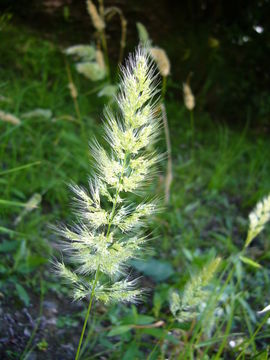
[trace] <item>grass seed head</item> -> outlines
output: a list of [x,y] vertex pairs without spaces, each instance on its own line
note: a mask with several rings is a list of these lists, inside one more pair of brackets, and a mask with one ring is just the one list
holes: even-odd
[[245,243],[245,247],[247,247],[258,234],[262,232],[266,224],[270,219],[270,194],[257,204],[254,210],[250,213],[249,218],[249,228],[247,238]]
[[200,311],[199,307],[202,303],[207,301],[210,296],[209,290],[207,288],[215,274],[217,270],[221,260],[221,258],[216,258],[209,262],[197,275],[193,276],[191,280],[186,284],[182,297],[181,298],[177,292],[172,292],[170,300],[170,308],[173,315],[179,322],[183,322],[192,320],[195,317],[199,315]]
[[190,87],[188,83],[183,83],[183,91],[184,103],[186,107],[189,111],[192,111],[194,109],[195,105],[195,98]]
[[87,0],[87,9],[90,16],[92,20],[92,22],[96,30],[100,32],[100,31],[104,30],[105,26],[105,24],[103,20],[99,14],[96,7],[92,1],[91,0]]
[[150,49],[150,53],[152,57],[156,63],[161,75],[161,76],[166,77],[170,74],[170,62],[165,50],[158,47],[151,47]]
[[[62,250],[68,257],[70,264],[70,269],[61,262],[56,267],[58,273],[70,283],[76,300],[89,296],[95,285],[95,298],[105,303],[122,301],[127,302],[134,301],[141,296],[141,290],[136,288],[136,279],[130,280],[125,273],[128,260],[139,256],[146,241],[141,230],[146,220],[155,212],[157,207],[156,202],[142,200],[140,204],[135,205],[123,194],[130,192],[135,194],[144,187],[158,158],[156,154],[151,152],[149,147],[156,139],[159,128],[159,122],[154,115],[156,88],[156,75],[146,50],[139,48],[135,54],[129,57],[126,66],[122,68],[122,77],[117,102],[119,106],[119,114],[115,115],[110,109],[106,111],[105,139],[110,147],[110,151],[106,150],[95,140],[91,147],[92,156],[96,162],[95,173],[89,181],[89,191],[76,185],[70,186],[75,195],[76,214],[79,220],[78,224],[72,228],[64,227],[57,230],[62,239]],[[100,281],[94,283],[93,276],[98,273],[103,273]],[[105,201],[109,205],[103,208]]]
[[74,83],[72,82],[71,81],[68,85],[69,91],[70,89],[70,94],[73,99],[75,99],[79,96],[78,95],[77,89]]

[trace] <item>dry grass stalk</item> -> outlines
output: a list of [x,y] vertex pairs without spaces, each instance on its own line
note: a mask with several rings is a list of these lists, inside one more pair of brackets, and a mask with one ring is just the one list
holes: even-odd
[[118,14],[120,19],[121,25],[121,32],[120,47],[118,63],[121,64],[123,59],[124,51],[124,50],[126,46],[126,39],[127,25],[127,21],[122,11],[119,7],[113,6],[108,8],[107,8],[105,12],[106,20],[108,21],[116,14]]

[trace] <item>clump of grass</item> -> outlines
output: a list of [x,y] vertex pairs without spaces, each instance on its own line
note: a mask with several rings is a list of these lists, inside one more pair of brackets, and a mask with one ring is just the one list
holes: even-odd
[[[236,295],[240,280],[238,271],[241,266],[241,262],[256,269],[262,267],[257,262],[243,255],[254,238],[264,229],[266,224],[270,219],[270,196],[268,195],[261,201],[256,206],[249,216],[249,225],[248,234],[243,249],[239,251],[238,256],[227,259],[227,264],[220,279],[226,274],[223,284],[215,290],[211,291],[209,286],[214,276],[218,269],[221,259],[218,257],[211,261],[196,275],[191,278],[187,283],[181,295],[175,290],[170,293],[170,309],[173,315],[174,319],[181,323],[188,322],[200,317],[200,321],[196,325],[194,321],[191,326],[193,334],[188,346],[192,347],[194,343],[198,342],[202,332],[210,335],[213,328],[218,322],[212,317],[214,308],[216,313],[223,308],[217,307],[218,302],[222,301],[222,297],[226,297],[231,299],[230,317],[227,323],[225,332],[226,336],[230,333],[232,326],[232,320],[235,315],[234,311],[234,306]],[[251,330],[249,321],[245,318],[251,338],[244,347],[243,350],[237,358],[237,360],[247,347],[247,344],[251,343],[254,337],[264,324],[266,319],[262,321],[254,333]],[[223,351],[226,344],[226,338],[225,336],[219,347],[215,358],[219,359]],[[270,310],[270,306],[267,306],[262,310],[257,313],[262,314]],[[237,283],[232,285],[234,276],[237,276]]]
[[[105,303],[114,302],[134,302],[141,296],[142,290],[136,288],[136,279],[131,279],[126,275],[125,268],[128,260],[139,255],[146,239],[141,230],[145,219],[151,215],[156,209],[156,204],[145,200],[135,207],[126,197],[127,193],[139,194],[149,178],[153,165],[158,161],[158,155],[148,150],[148,146],[154,143],[158,133],[159,122],[154,115],[154,104],[153,99],[156,94],[155,74],[145,50],[139,48],[135,55],[130,57],[125,68],[122,69],[122,80],[117,100],[120,110],[120,117],[115,116],[108,108],[106,112],[105,138],[111,149],[108,153],[96,140],[91,148],[92,154],[96,161],[96,171],[89,181],[90,193],[77,185],[73,185],[72,189],[76,196],[77,214],[79,218],[79,224],[72,228],[64,226],[57,230],[63,238],[63,249],[71,266],[67,266],[62,262],[57,262],[55,266],[57,271],[71,286],[75,300],[80,300],[88,296],[89,304],[77,352],[76,359],[78,359],[86,325],[94,298]],[[107,207],[103,206],[106,201]]]

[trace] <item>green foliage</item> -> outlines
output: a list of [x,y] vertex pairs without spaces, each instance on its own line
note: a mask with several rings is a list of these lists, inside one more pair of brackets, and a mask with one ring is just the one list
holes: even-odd
[[46,352],[46,351],[48,348],[48,344],[46,340],[44,338],[42,341],[38,342],[37,346],[38,350]]
[[[208,34],[199,34],[200,47],[193,31],[184,41],[179,56],[187,56],[179,63],[178,70],[174,64],[168,86],[167,111],[172,140],[172,152],[174,179],[172,186],[170,206],[160,215],[155,215],[146,234],[155,239],[150,243],[154,260],[141,262],[136,260],[129,268],[132,276],[138,272],[144,276],[142,287],[150,290],[136,309],[125,305],[96,306],[81,358],[106,357],[111,359],[200,358],[237,358],[266,357],[269,338],[267,321],[270,287],[268,263],[270,258],[268,225],[259,235],[256,231],[262,228],[255,225],[252,240],[242,253],[248,225],[247,213],[269,193],[270,164],[268,159],[270,150],[266,130],[258,126],[239,130],[218,123],[226,114],[222,111],[232,98],[241,101],[254,82],[242,84],[241,77],[236,80],[243,85],[234,89],[237,72],[222,71],[226,67],[224,42],[220,38],[208,45]],[[108,83],[106,88],[103,83],[89,90],[89,81],[78,74],[75,68],[70,69],[73,81],[79,94],[77,99],[86,138],[82,136],[81,127],[67,85],[70,81],[66,73],[63,55],[56,46],[22,27],[18,29],[5,23],[0,32],[0,105],[2,113],[14,115],[21,122],[16,125],[0,120],[0,200],[1,213],[0,226],[1,239],[0,244],[0,307],[8,303],[11,315],[26,307],[33,318],[47,318],[35,312],[39,298],[39,275],[44,276],[45,299],[58,298],[60,304],[56,324],[64,337],[47,338],[49,328],[38,328],[34,335],[33,345],[41,358],[46,345],[39,351],[37,345],[44,338],[49,343],[44,358],[49,358],[50,349],[61,348],[62,343],[71,343],[75,348],[78,339],[73,334],[80,331],[83,314],[68,299],[69,289],[48,273],[48,262],[55,250],[55,235],[48,232],[47,224],[66,217],[70,222],[75,220],[69,209],[69,194],[65,184],[71,181],[85,187],[89,163],[87,139],[101,136],[99,116],[104,102],[91,91],[109,97],[116,93],[116,87]],[[187,322],[177,322],[168,309],[171,290],[178,289],[180,306],[187,293],[187,284],[198,285],[193,279],[216,256],[222,256],[222,269],[219,278],[206,287],[198,287],[203,294],[213,291],[218,296],[212,300],[211,295],[205,309],[195,306],[186,310],[200,315]],[[181,101],[179,82],[175,83],[176,73],[184,79],[191,68],[196,73],[192,80],[196,96],[196,134],[192,159],[190,155],[189,117]],[[251,90],[258,94],[252,101],[262,104],[249,123],[267,116],[267,93],[262,98],[256,87]],[[6,347],[4,356],[18,358],[23,351],[10,343]],[[241,116],[247,116],[242,107],[234,103],[225,110]],[[160,184],[150,184],[157,193],[163,193],[163,163],[160,164]],[[38,193],[41,201],[26,212],[28,202]],[[158,143],[159,151],[166,152],[165,142],[161,139]],[[165,48],[171,50],[174,46],[169,38]],[[256,222],[261,225],[259,214],[255,208]],[[209,105],[209,114],[203,111],[205,104]],[[1,318],[0,327],[6,324]],[[26,346],[28,339],[21,345]],[[214,101],[218,95],[220,101]]]
[[131,261],[131,265],[140,272],[156,281],[157,282],[161,282],[166,280],[175,273],[174,272],[173,268],[169,262],[162,261],[154,259],[150,259],[146,261],[140,260],[135,260]]

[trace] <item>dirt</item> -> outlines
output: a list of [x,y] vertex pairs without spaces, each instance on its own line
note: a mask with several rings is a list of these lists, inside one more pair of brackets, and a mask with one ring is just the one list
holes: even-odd
[[73,359],[79,339],[80,331],[83,319],[66,324],[59,322],[68,316],[82,313],[84,309],[84,303],[74,303],[64,296],[49,292],[45,297],[43,303],[41,317],[40,314],[40,298],[37,296],[31,296],[30,306],[24,306],[14,297],[5,297],[2,293],[0,304],[0,357],[2,360],[7,359],[19,359],[23,353],[33,333],[36,328],[36,333],[32,342],[29,348],[31,352],[27,359],[32,360],[38,359],[43,360]]

